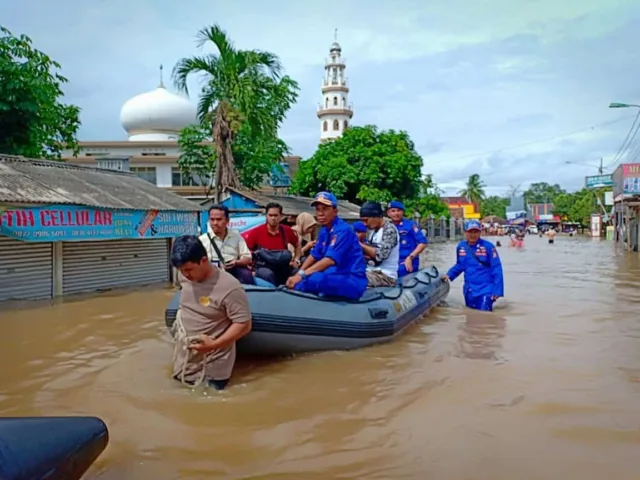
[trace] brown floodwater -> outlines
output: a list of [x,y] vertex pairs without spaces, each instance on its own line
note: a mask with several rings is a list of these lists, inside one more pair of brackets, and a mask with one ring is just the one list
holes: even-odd
[[[584,238],[559,237],[554,246],[535,236],[527,238],[524,250],[500,247],[505,272],[507,296],[493,313],[470,312],[462,307],[461,281],[454,282],[447,306],[439,308],[393,343],[351,352],[330,352],[268,362],[242,361],[231,387],[225,392],[186,389],[169,378],[172,346],[163,322],[163,311],[172,290],[161,288],[107,294],[11,310],[2,305],[0,347],[0,416],[85,414],[101,416],[110,428],[111,443],[85,478],[107,480],[148,479],[575,479],[640,479],[640,255],[616,252],[609,242]],[[454,258],[453,244],[432,245],[427,258],[443,270]]]

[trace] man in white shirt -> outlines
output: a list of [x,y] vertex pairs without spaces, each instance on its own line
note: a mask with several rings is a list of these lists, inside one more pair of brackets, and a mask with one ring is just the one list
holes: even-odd
[[399,232],[394,224],[384,219],[381,205],[376,202],[365,202],[360,209],[360,216],[362,221],[367,227],[369,232],[367,242],[361,242],[363,252],[368,259],[368,264],[366,273],[368,281],[368,287],[374,287],[393,286],[397,282],[399,261],[400,245]]
[[252,261],[252,256],[245,241],[238,231],[228,228],[230,218],[229,209],[223,205],[213,205],[209,210],[209,227],[207,232],[198,238],[206,249],[209,260],[227,271],[242,283],[251,285],[255,284],[253,275],[249,267]]

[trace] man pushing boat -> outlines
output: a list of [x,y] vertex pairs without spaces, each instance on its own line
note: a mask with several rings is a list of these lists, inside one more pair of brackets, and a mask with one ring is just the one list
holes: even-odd
[[288,288],[307,293],[357,300],[363,295],[367,287],[366,264],[360,243],[353,228],[338,216],[336,196],[328,192],[318,192],[311,204],[315,208],[317,221],[322,226],[316,244],[296,274],[290,277],[285,284]]
[[443,281],[453,281],[462,273],[464,273],[464,281],[463,292],[466,306],[473,309],[487,311],[492,311],[494,302],[500,297],[504,296],[503,272],[501,262],[496,248],[492,243],[480,238],[481,224],[478,220],[468,220],[465,224],[465,239],[456,246],[456,263],[443,277]]

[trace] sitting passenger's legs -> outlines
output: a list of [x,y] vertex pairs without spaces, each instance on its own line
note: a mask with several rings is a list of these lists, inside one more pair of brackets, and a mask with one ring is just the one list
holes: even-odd
[[256,277],[258,277],[274,285],[278,285],[277,282],[275,272],[269,268],[265,267],[259,267],[256,271]]
[[295,290],[308,293],[317,294],[322,294],[354,300],[361,298],[367,287],[367,281],[366,276],[358,277],[354,275],[336,273],[336,267],[329,267],[325,271],[313,273],[296,285]]
[[251,271],[248,267],[242,266],[237,266],[226,271],[229,273],[242,283],[242,284],[253,285],[255,284],[253,275]]

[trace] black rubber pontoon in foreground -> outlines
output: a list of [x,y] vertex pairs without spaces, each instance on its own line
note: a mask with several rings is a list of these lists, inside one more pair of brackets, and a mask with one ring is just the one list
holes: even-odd
[[[349,350],[390,341],[440,302],[445,299],[449,291],[449,284],[442,281],[436,267],[430,267],[402,278],[396,287],[370,288],[359,301],[344,301],[297,292],[281,287],[276,289],[253,286],[246,286],[253,318],[252,332],[237,343],[239,351],[244,354],[276,356],[327,350]],[[170,330],[176,317],[181,292],[177,291],[164,314],[167,326]]]
[[108,445],[108,430],[104,422],[96,417],[1,417],[0,422],[0,480],[79,480]]

